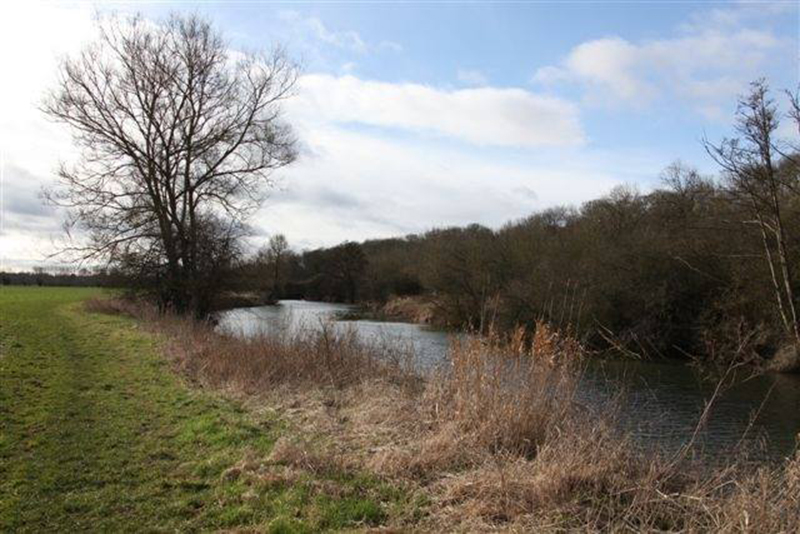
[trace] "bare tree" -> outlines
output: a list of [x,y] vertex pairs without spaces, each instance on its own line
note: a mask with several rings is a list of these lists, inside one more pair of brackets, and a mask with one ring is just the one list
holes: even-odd
[[[786,93],[789,103],[789,109],[787,117],[793,124],[796,135],[800,135],[800,87],[793,93],[787,90]],[[784,141],[775,149],[795,167],[800,167],[800,143]]]
[[174,15],[157,24],[140,18],[99,20],[99,39],[76,56],[65,59],[60,65],[58,82],[42,107],[51,118],[69,125],[82,155],[76,165],[61,165],[59,186],[45,193],[50,201],[67,209],[67,227],[85,231],[89,239],[66,248],[84,257],[112,262],[134,258],[142,268],[158,272],[158,295],[163,305],[202,316],[208,303],[207,291],[213,290],[207,270],[235,250],[231,240],[241,232],[245,220],[261,203],[272,172],[295,159],[295,140],[289,128],[281,120],[281,102],[291,95],[298,72],[281,49],[268,54],[242,54],[231,51],[209,22],[197,16]]
[[[772,286],[777,309],[787,335],[800,345],[800,323],[798,316],[794,274],[789,249],[789,240],[784,212],[785,205],[790,198],[798,199],[799,187],[796,166],[787,172],[784,167],[787,161],[781,149],[782,144],[775,135],[780,123],[777,105],[769,95],[769,88],[764,79],[751,83],[750,93],[741,99],[738,106],[735,129],[739,137],[725,140],[716,145],[706,140],[705,149],[723,170],[731,198],[743,207],[750,216],[744,223],[755,227],[759,233]],[[800,121],[800,114],[794,113],[789,116]],[[792,99],[793,111],[797,111],[796,100]]]
[[262,265],[264,269],[269,269],[272,280],[269,297],[273,300],[279,298],[282,287],[282,266],[289,251],[289,246],[286,237],[282,234],[277,234],[270,238],[268,245],[258,253],[257,262]]
[[282,234],[277,234],[270,239],[269,246],[270,254],[274,263],[273,268],[273,298],[277,299],[281,291],[281,270],[285,255],[286,255],[289,249],[287,238]]

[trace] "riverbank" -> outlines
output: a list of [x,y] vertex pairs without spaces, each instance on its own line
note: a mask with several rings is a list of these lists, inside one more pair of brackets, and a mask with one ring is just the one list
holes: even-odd
[[[146,309],[121,302],[93,302],[94,310],[131,314],[167,340],[166,353],[179,373],[205,388],[246,400],[252,410],[278,412],[287,430],[267,456],[256,455],[240,465],[242,480],[253,480],[278,468],[283,485],[333,470],[377,481],[397,494],[400,506],[380,502],[381,519],[374,524],[416,530],[598,530],[793,531],[800,525],[800,459],[788,460],[785,465],[756,468],[731,460],[729,466],[709,468],[693,461],[691,447],[668,457],[637,451],[613,424],[614,415],[577,402],[574,395],[585,355],[576,343],[542,327],[529,349],[521,335],[511,340],[474,340],[459,344],[451,352],[451,372],[423,381],[405,365],[406,357],[397,351],[379,354],[350,336],[333,336],[327,331],[296,336],[261,336],[245,340],[220,336],[203,324],[156,316]],[[335,483],[325,490],[335,495],[339,490]],[[511,376],[519,387],[506,387]]]
[[432,298],[425,296],[406,296],[402,297],[392,297],[385,302],[367,302],[358,304],[358,309],[341,317],[350,320],[397,321],[436,328],[445,329],[452,327],[438,311],[436,303]]
[[432,299],[420,296],[415,297],[394,297],[381,306],[381,313],[388,317],[416,324],[421,324],[439,327],[444,327],[448,326],[441,316],[437,312],[436,304]]
[[231,309],[273,305],[277,302],[264,293],[260,293],[252,291],[248,292],[233,292],[229,291],[221,294],[217,297],[211,310],[217,312]]
[[[361,303],[358,309],[342,316],[346,320],[394,321],[413,324],[451,331],[459,331],[458,326],[449,323],[445,312],[437,303],[434,297],[427,295],[418,295],[414,296],[392,297],[384,302],[371,302]],[[800,374],[800,351],[794,345],[790,344],[782,347],[768,357],[748,357],[739,362],[758,372],[786,374]],[[673,357],[667,357],[662,354],[654,355],[626,350],[623,343],[616,341],[610,337],[610,333],[605,333],[609,346],[603,349],[598,349],[600,353],[610,352],[614,355],[628,353],[637,358],[674,361],[686,361],[688,354],[680,352]],[[728,365],[732,362],[704,361],[699,358],[693,358],[694,363],[700,362],[711,368]]]

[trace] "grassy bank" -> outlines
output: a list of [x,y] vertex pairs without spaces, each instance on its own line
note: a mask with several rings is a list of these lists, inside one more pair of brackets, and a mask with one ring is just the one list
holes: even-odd
[[312,531],[377,525],[416,512],[405,493],[367,474],[329,464],[299,471],[282,461],[274,444],[285,443],[292,431],[289,423],[269,408],[253,409],[230,397],[197,388],[174,371],[174,364],[164,357],[164,336],[145,331],[129,317],[86,312],[83,301],[101,295],[98,289],[0,288],[0,531],[130,531],[207,530],[249,528],[265,531]]

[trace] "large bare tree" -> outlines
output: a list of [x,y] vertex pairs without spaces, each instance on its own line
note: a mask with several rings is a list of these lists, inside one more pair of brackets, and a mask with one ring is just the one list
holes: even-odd
[[153,275],[161,303],[181,312],[206,313],[214,284],[208,269],[214,268],[235,250],[235,243],[246,219],[261,203],[272,172],[295,159],[295,139],[281,116],[281,102],[292,94],[298,71],[282,50],[256,54],[233,52],[210,23],[196,15],[174,15],[157,23],[139,17],[98,20],[99,38],[76,56],[61,61],[58,82],[42,105],[47,115],[70,126],[81,155],[77,163],[59,168],[60,184],[46,194],[52,202],[67,209],[69,227],[78,227],[88,238],[67,248],[85,258],[127,262]]

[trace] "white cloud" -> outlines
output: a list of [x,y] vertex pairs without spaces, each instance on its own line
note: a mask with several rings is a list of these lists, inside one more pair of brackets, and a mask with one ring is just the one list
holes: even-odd
[[402,140],[375,137],[367,132],[352,131],[329,124],[316,124],[300,132],[309,149],[295,164],[282,172],[284,189],[274,192],[256,218],[257,227],[284,234],[295,247],[312,247],[335,244],[345,240],[395,236],[424,231],[434,227],[478,223],[497,227],[511,219],[527,216],[535,210],[560,204],[571,204],[597,197],[628,177],[616,173],[616,168],[624,168],[637,177],[663,165],[663,161],[627,155],[617,157],[586,153],[584,148],[551,150],[540,156],[526,155],[522,160],[512,161],[497,157],[492,151],[468,150],[428,143],[414,138]]
[[285,22],[293,25],[295,30],[302,34],[304,45],[309,45],[309,41],[317,41],[344,50],[361,54],[369,52],[386,50],[397,53],[402,52],[403,48],[399,43],[385,39],[377,44],[370,44],[364,41],[358,32],[351,30],[345,30],[335,31],[326,26],[320,18],[312,16],[304,16],[295,10],[283,10],[278,13],[279,18]]
[[604,102],[622,102],[639,106],[645,105],[663,96],[682,98],[692,103],[707,115],[713,100],[729,100],[744,89],[748,81],[763,74],[763,66],[775,58],[775,53],[783,43],[765,25],[755,29],[746,25],[750,18],[737,10],[717,10],[710,12],[704,24],[694,22],[683,25],[675,37],[633,42],[618,36],[603,37],[582,43],[574,47],[559,65],[542,67],[534,75],[533,81],[546,84],[569,82],[577,83],[584,87],[587,100],[593,103]]
[[472,69],[459,69],[457,73],[457,77],[459,81],[467,85],[476,86],[484,86],[488,84],[488,79],[481,71]]
[[36,2],[5,2],[0,5],[0,65],[3,71],[3,82],[0,86],[0,149],[2,153],[2,192],[0,240],[0,269],[16,264],[28,266],[43,261],[53,250],[52,241],[62,234],[55,211],[42,207],[38,194],[41,187],[52,182],[53,174],[59,160],[69,158],[73,152],[69,133],[47,120],[37,108],[44,96],[44,91],[54,83],[58,56],[76,51],[94,35],[91,6],[85,5],[61,6]]
[[354,62],[344,62],[346,63],[342,64],[339,70],[343,73],[346,74],[350,74],[354,73],[358,65]]
[[577,107],[559,98],[539,95],[522,89],[489,87],[454,90],[444,90],[421,84],[369,81],[350,76],[337,77],[312,73],[299,79],[299,96],[288,105],[294,117],[307,121],[350,122],[436,134],[479,145],[530,147],[580,145],[584,140]]
[[691,32],[696,32],[708,27],[714,27],[720,29],[735,29],[741,26],[775,17],[797,16],[798,4],[788,1],[763,1],[739,0],[732,6],[717,7],[698,11],[691,14],[688,22],[679,27],[682,31]]
[[561,69],[550,68],[536,74],[536,80],[559,79],[576,79],[607,88],[618,97],[624,99],[633,99],[645,97],[652,91],[644,80],[640,79],[636,72],[640,54],[636,47],[623,39],[617,37],[600,39],[581,44],[572,50]]
[[323,42],[342,48],[350,49],[357,52],[362,52],[366,51],[366,45],[357,32],[353,31],[335,32],[329,31],[324,25],[320,19],[315,18],[304,19],[304,23],[308,25],[316,36]]
[[397,53],[401,53],[404,49],[402,45],[394,41],[386,40],[382,40],[378,45],[378,49],[383,50],[388,50]]

